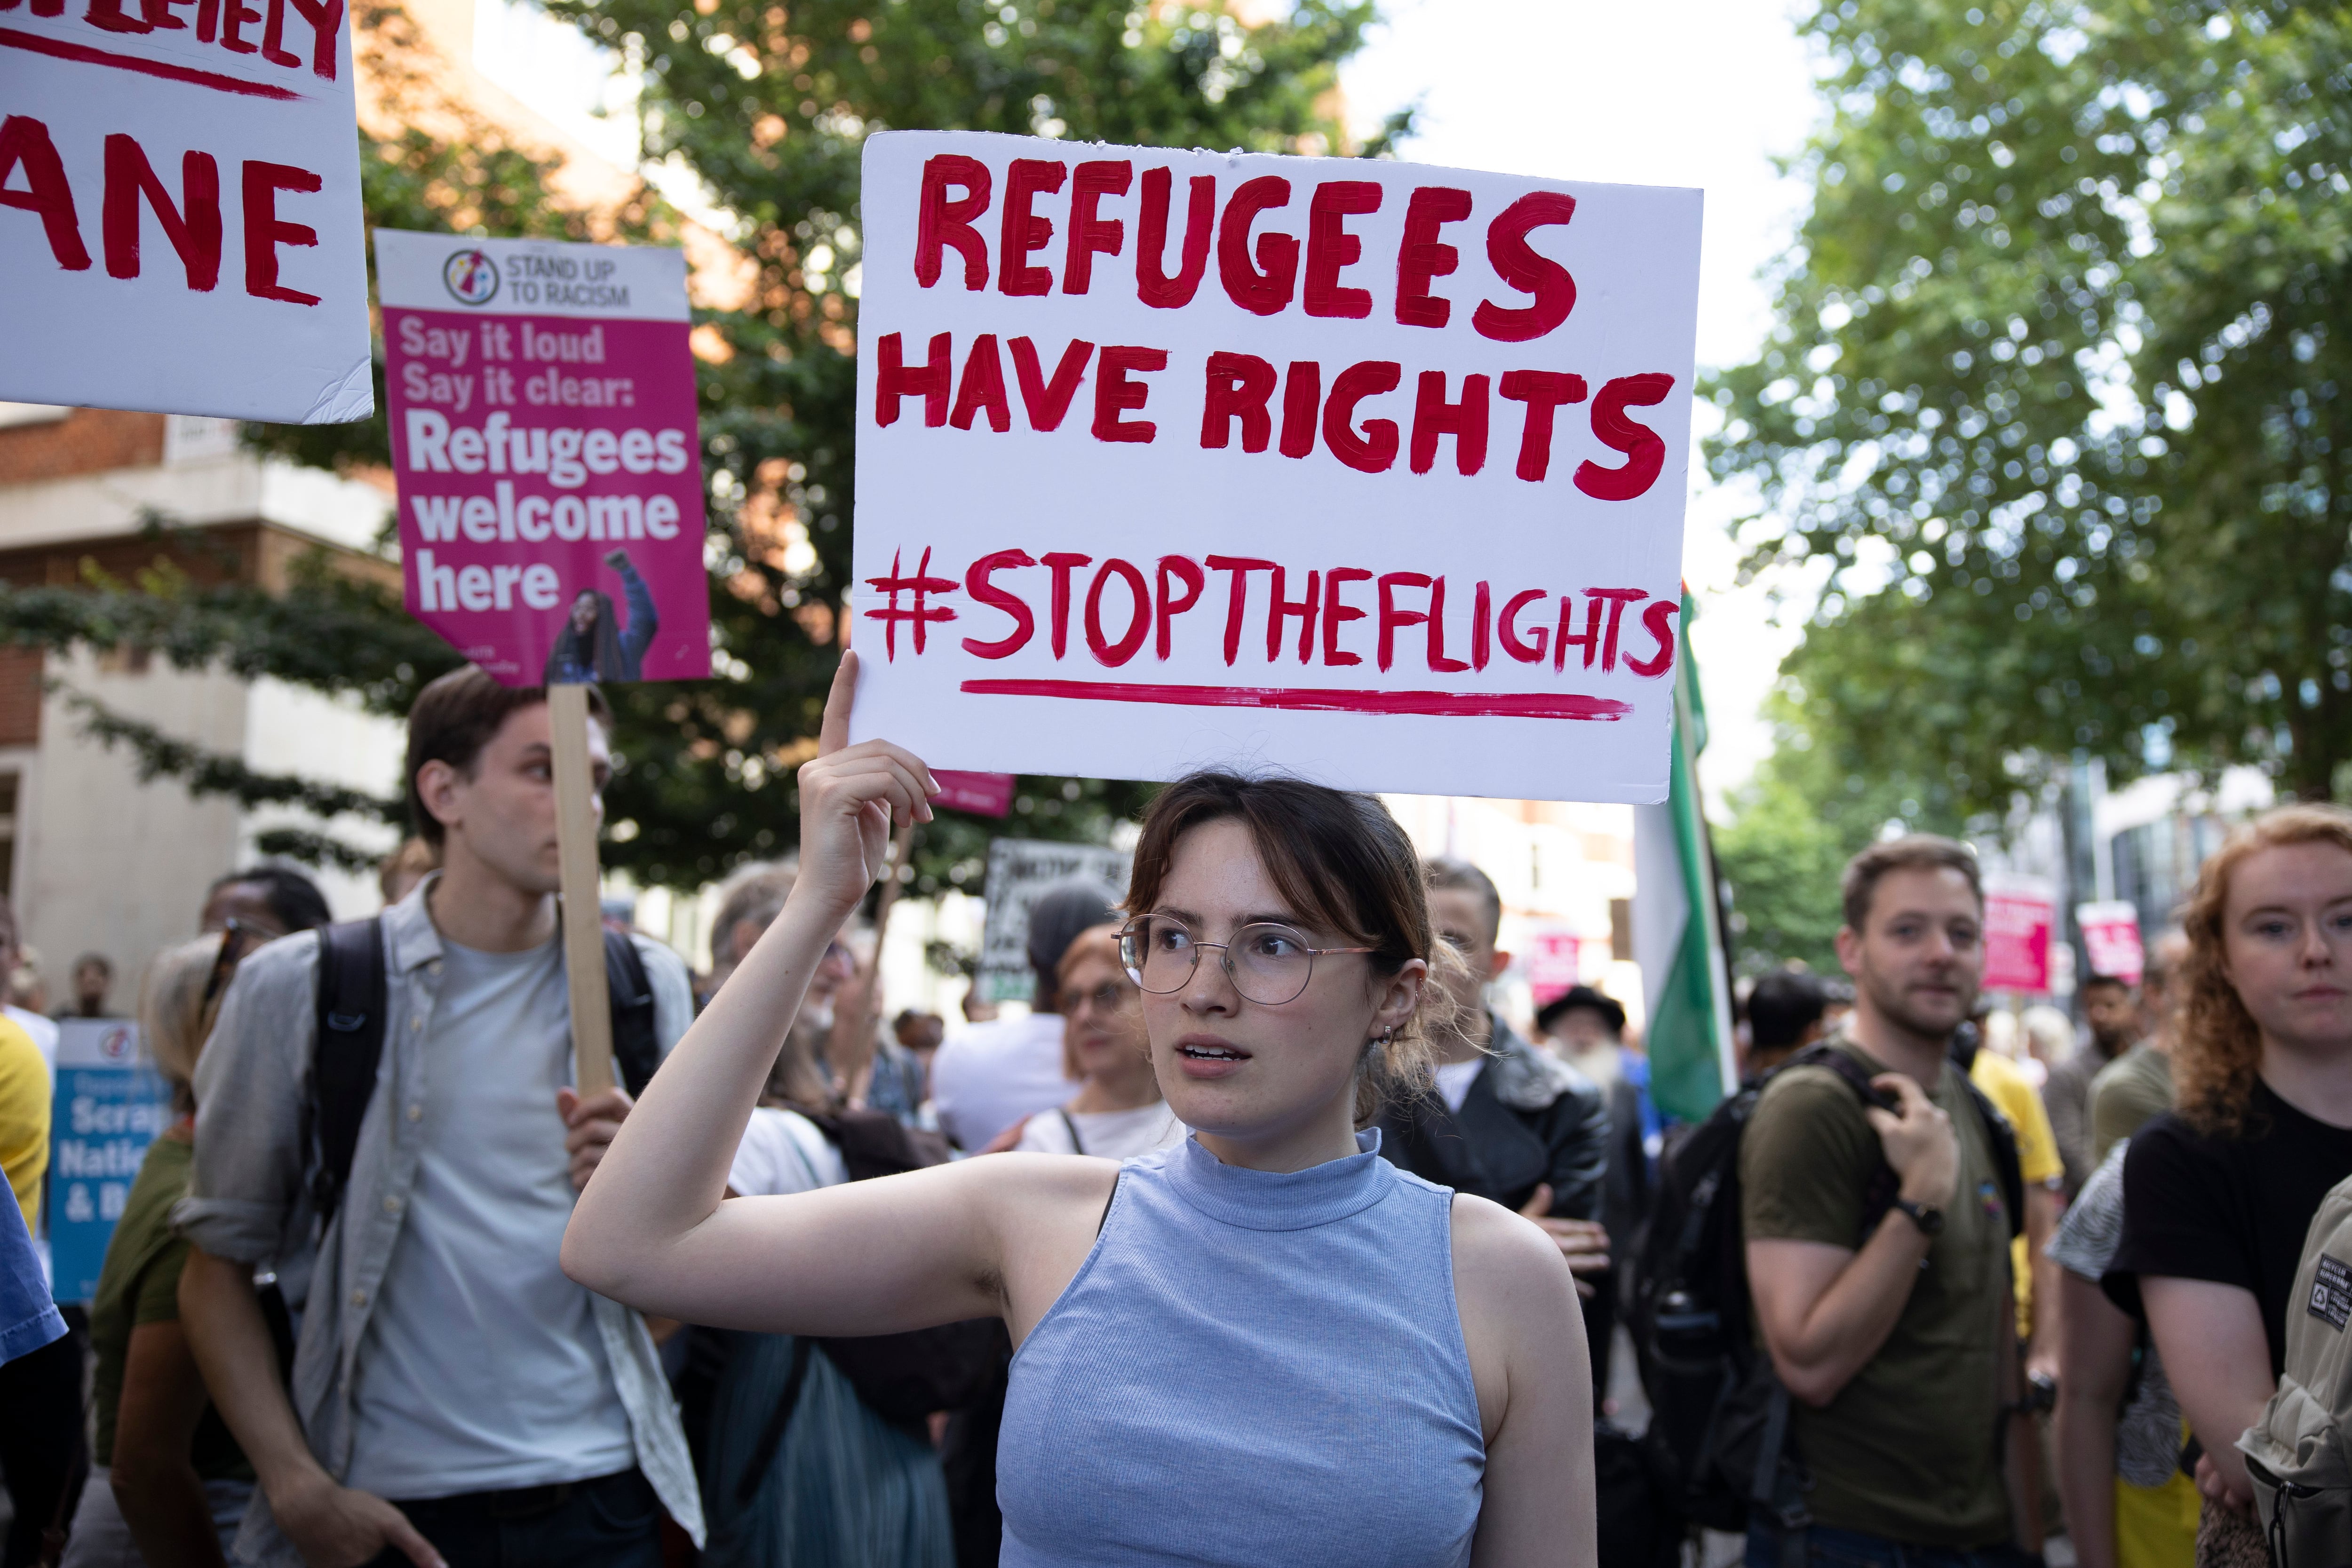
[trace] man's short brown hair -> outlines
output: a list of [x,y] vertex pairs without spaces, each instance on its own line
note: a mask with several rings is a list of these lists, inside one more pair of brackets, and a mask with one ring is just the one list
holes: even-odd
[[[429,762],[444,762],[463,776],[473,778],[481,752],[512,712],[547,701],[544,686],[508,687],[470,663],[433,680],[419,695],[409,713],[405,778],[408,806],[416,835],[437,848],[445,840],[445,826],[427,810],[415,781],[422,767]],[[597,686],[586,685],[589,713],[610,732],[612,711]]]
[[1937,835],[1911,835],[1874,844],[1853,858],[1844,869],[1842,883],[1844,924],[1859,933],[1864,930],[1877,884],[1889,873],[1901,870],[1956,870],[1965,878],[1981,910],[1984,900],[1980,873],[1975,854],[1968,846]]

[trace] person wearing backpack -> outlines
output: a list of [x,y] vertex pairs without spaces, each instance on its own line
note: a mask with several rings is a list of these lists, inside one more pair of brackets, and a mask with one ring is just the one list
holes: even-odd
[[1802,1057],[1767,1080],[1744,1127],[1738,1164],[1748,1293],[1758,1340],[1786,1394],[1786,1451],[1811,1484],[1784,1509],[1750,1510],[1748,1556],[1752,1568],[1793,1568],[1798,1563],[1888,1565],[1925,1552],[1946,1564],[2013,1563],[2040,1548],[2011,1505],[2028,1495],[2003,1458],[2023,1446],[2002,1442],[2022,1386],[2011,1298],[2010,1247],[2021,1187],[2012,1141],[1949,1058],[1951,1041],[1973,1006],[1984,957],[1982,890],[1973,853],[1950,839],[1915,836],[1871,846],[1846,867],[1838,954],[1856,984],[1856,1010],[1825,1053]]
[[[656,1567],[663,1510],[699,1542],[701,1512],[684,1435],[644,1319],[569,1281],[558,1254],[573,1204],[655,1065],[692,1020],[683,962],[652,941],[605,932],[615,1063],[627,1085],[583,1098],[572,1087],[571,1016],[562,951],[553,755],[544,689],[507,688],[471,666],[427,685],[409,714],[406,778],[416,829],[441,848],[443,867],[378,919],[285,938],[240,965],[196,1072],[197,1121],[188,1192],[175,1216],[192,1248],[180,1282],[181,1318],[209,1391],[259,1479],[236,1551],[257,1568],[339,1568],[375,1561],[427,1568]],[[591,689],[590,751],[600,787],[608,769],[609,709]],[[279,1295],[301,1325],[283,1373],[268,1315]],[[276,1276],[268,1302],[256,1293],[257,1267]]]
[[[2277,1390],[2291,1342],[2310,1311],[2322,1309],[2296,1286],[2309,1226],[2330,1189],[2352,1173],[2352,811],[2313,802],[2275,808],[2237,831],[2204,866],[2182,915],[2189,943],[2171,1058],[2177,1108],[2147,1123],[2130,1142],[2124,1169],[2125,1215],[2121,1243],[2101,1284],[2116,1305],[2145,1319],[2202,1454],[2195,1471],[2206,1500],[2199,1542],[2200,1562],[2258,1558],[2263,1547],[2251,1510],[2254,1490],[2237,1442]],[[2329,1563],[2352,1557],[2339,1546]]]
[[2319,1568],[2352,1560],[2352,1338],[2346,1331],[2352,1319],[2352,1177],[2330,1189],[2312,1224],[2292,1296],[2305,1310],[2289,1315],[2284,1367],[2278,1387],[2258,1421],[2235,1444],[2249,1476],[2272,1568]]

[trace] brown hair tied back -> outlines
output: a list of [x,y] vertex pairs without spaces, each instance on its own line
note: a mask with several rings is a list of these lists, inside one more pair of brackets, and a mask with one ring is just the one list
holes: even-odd
[[[1164,789],[1150,806],[1135,854],[1126,909],[1136,915],[1156,908],[1178,843],[1191,829],[1224,819],[1244,823],[1277,892],[1297,918],[1337,933],[1345,943],[1373,948],[1366,957],[1373,975],[1386,979],[1412,960],[1432,961],[1433,949],[1420,860],[1404,832],[1377,798],[1279,775],[1250,777],[1224,769],[1191,773]],[[1437,1016],[1451,1013],[1437,985],[1424,982],[1416,1015],[1385,1041],[1373,1041],[1359,1079],[1355,1111],[1358,1127],[1370,1125],[1383,1103],[1419,1093],[1428,1081]]]
[[2243,1133],[2261,1058],[2260,1030],[2227,976],[2224,921],[2231,879],[2239,866],[2261,849],[2302,844],[2331,844],[2352,854],[2352,812],[2330,804],[2297,804],[2272,810],[2235,831],[2203,866],[2180,918],[2190,946],[2180,973],[2181,1000],[2173,1063],[2178,1113],[2200,1133],[2233,1137]]

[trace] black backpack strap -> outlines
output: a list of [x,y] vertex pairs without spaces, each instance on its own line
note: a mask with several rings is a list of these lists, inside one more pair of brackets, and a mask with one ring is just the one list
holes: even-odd
[[2025,1196],[2021,1153],[2013,1127],[1990,1099],[1965,1075],[1962,1079],[1986,1129],[1993,1150],[1997,1172],[2008,1208],[2012,1239],[2025,1233]]
[[614,1058],[624,1084],[632,1097],[641,1095],[660,1065],[661,1056],[649,978],[632,937],[605,927],[603,931],[611,1015]]
[[[2015,1134],[2007,1119],[1962,1068],[1960,1079],[1988,1132],[2009,1214],[2012,1237],[2023,1234],[2025,1198],[2021,1158]],[[1785,1064],[1781,1069],[1801,1065],[1822,1067],[1836,1073],[1865,1104],[1890,1110],[1889,1098],[1872,1086],[1868,1071],[1848,1053],[1825,1044],[1809,1048]],[[1899,1183],[1883,1159],[1865,1197],[1864,1234],[1892,1207]]]
[[384,1038],[388,990],[380,917],[330,925],[320,930],[315,995],[315,1032],[309,1110],[311,1133],[311,1196],[321,1237],[336,1214],[352,1164],[360,1131],[375,1085]]
[[[1893,1098],[1874,1086],[1870,1071],[1849,1053],[1824,1043],[1808,1048],[1783,1065],[1780,1071],[1800,1066],[1821,1067],[1834,1073],[1865,1106],[1892,1110]],[[1881,1155],[1864,1193],[1862,1234],[1866,1237],[1893,1205],[1899,1191],[1900,1179]]]

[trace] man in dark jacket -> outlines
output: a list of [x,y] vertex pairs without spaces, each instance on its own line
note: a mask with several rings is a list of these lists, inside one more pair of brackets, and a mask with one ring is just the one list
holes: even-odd
[[1430,1181],[1496,1202],[1534,1219],[1553,1236],[1579,1280],[1598,1386],[1605,1387],[1611,1291],[1594,1289],[1584,1277],[1606,1274],[1611,1263],[1601,1216],[1610,1120],[1601,1092],[1583,1075],[1528,1044],[1486,1006],[1483,988],[1507,967],[1510,954],[1497,949],[1501,900],[1489,878],[1467,863],[1438,859],[1428,867],[1429,907],[1433,928],[1463,953],[1466,970],[1441,973],[1460,1013],[1454,1028],[1441,1040],[1433,1093],[1390,1108],[1381,1118],[1381,1152],[1397,1164]]

